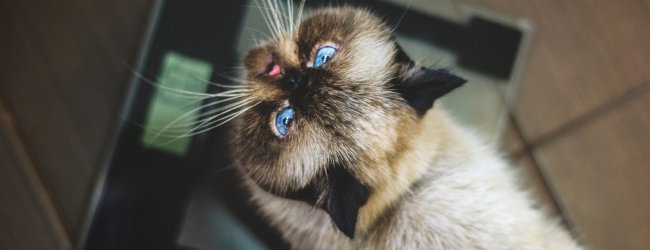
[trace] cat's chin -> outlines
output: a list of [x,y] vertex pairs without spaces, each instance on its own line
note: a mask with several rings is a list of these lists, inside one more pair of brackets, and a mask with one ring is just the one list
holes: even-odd
[[280,168],[273,169],[273,167],[266,166],[265,168],[261,168],[252,168],[244,169],[244,172],[247,178],[255,185],[267,192],[280,197],[290,198],[297,192],[312,184],[314,178],[305,176],[301,178],[297,181],[298,176],[291,176],[285,171],[280,170]]
[[300,200],[308,202],[313,202],[310,197],[314,197],[314,195],[310,189],[304,187],[296,188],[286,188],[288,187],[281,188],[277,188],[278,185],[275,185],[260,181],[254,180],[256,179],[251,178],[252,185],[255,185],[264,191],[273,195],[284,198],[295,200]]

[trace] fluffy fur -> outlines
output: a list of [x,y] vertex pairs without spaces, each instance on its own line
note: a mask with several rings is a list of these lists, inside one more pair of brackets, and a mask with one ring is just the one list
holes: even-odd
[[[577,249],[577,245],[561,227],[532,208],[532,201],[515,184],[515,177],[506,163],[491,149],[449,118],[437,104],[431,108],[435,99],[465,82],[445,71],[425,69],[410,61],[396,43],[389,28],[368,11],[351,8],[330,8],[319,10],[296,26],[292,20],[282,22],[276,2],[268,2],[264,9],[271,9],[265,15],[276,37],[249,52],[245,60],[245,99],[256,104],[246,108],[236,120],[232,143],[234,159],[251,191],[253,200],[296,249],[557,249]],[[274,115],[289,104],[295,109],[296,116],[286,137],[278,137],[272,130]],[[309,66],[318,47],[328,42],[337,46],[337,54],[321,68],[316,69]],[[266,75],[269,68],[277,64],[282,68],[282,75]]]
[[272,222],[280,228],[283,234],[296,249],[515,249],[580,249],[556,221],[545,218],[541,211],[533,209],[531,199],[515,185],[515,175],[509,167],[496,153],[474,137],[471,132],[459,126],[439,109],[434,107],[422,120],[412,143],[412,150],[405,151],[396,164],[401,167],[397,174],[405,177],[392,179],[393,184],[373,194],[373,199],[377,200],[361,208],[359,222],[357,226],[359,231],[353,240],[338,232],[326,213],[303,202],[280,198],[264,191],[251,182],[247,184],[252,188],[255,200]]

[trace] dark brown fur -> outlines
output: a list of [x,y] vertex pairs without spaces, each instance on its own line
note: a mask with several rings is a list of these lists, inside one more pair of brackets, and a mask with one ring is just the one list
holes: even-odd
[[[375,34],[374,38],[390,45],[392,39],[388,30],[375,17],[365,22],[357,22],[365,13],[347,9],[339,12],[327,11],[305,20],[300,27],[299,35],[293,41],[274,41],[260,48],[253,49],[245,59],[245,65],[249,70],[247,76],[254,94],[250,96],[261,103],[242,115],[238,120],[235,135],[235,154],[250,176],[267,189],[281,193],[290,189],[301,188],[310,182],[309,178],[324,173],[326,166],[336,162],[353,167],[358,161],[373,161],[373,159],[387,157],[379,154],[367,155],[375,152],[362,143],[359,133],[352,132],[363,128],[359,128],[360,121],[373,121],[380,128],[383,121],[368,116],[370,110],[380,110],[384,116],[397,117],[407,123],[414,121],[414,113],[397,93],[392,90],[389,81],[396,73],[397,67],[386,67],[382,73],[366,72],[377,77],[360,77],[343,73],[350,68],[351,57],[361,57],[351,50],[360,29]],[[322,159],[312,163],[294,162],[302,167],[323,168],[300,179],[282,180],[286,174],[273,172],[280,167],[282,155],[289,155],[305,147],[307,143],[318,144],[319,151],[310,153],[322,155]],[[296,112],[296,119],[290,135],[280,139],[270,132],[268,125],[274,111],[288,98]],[[316,45],[328,40],[342,45],[334,59],[320,69],[307,68],[306,63],[312,58]],[[282,76],[276,78],[266,77],[261,74],[271,60],[277,63],[285,70]],[[286,42],[297,44],[291,54],[280,48]],[[293,87],[288,78],[296,76],[303,78],[301,84]],[[392,53],[384,54],[385,60],[391,61],[394,56],[394,47]],[[387,129],[389,133],[398,134],[395,130]],[[365,134],[371,131],[360,131]]]
[[[392,176],[399,175],[391,166],[402,152],[410,149],[409,141],[420,118],[431,106],[434,100],[462,84],[465,81],[442,70],[430,70],[417,66],[401,51],[390,31],[378,18],[366,11],[352,8],[323,9],[300,24],[297,34],[283,33],[280,37],[250,51],[244,61],[250,93],[247,97],[257,104],[240,116],[236,121],[233,145],[236,162],[254,182],[265,190],[282,197],[305,201],[328,212],[339,228],[348,236],[353,237],[359,209],[369,200],[371,209],[361,220],[367,225],[396,197],[385,195],[383,189],[392,185],[387,183]],[[282,138],[272,133],[274,115],[289,102],[296,114],[288,135]],[[338,49],[336,55],[320,68],[309,67],[317,50],[322,44],[335,44]],[[282,68],[282,74],[271,76],[267,73],[274,63]]]

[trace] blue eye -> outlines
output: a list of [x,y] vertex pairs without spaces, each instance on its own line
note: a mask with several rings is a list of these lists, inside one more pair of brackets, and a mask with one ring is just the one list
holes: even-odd
[[324,64],[330,60],[332,58],[333,58],[337,51],[338,50],[334,47],[330,46],[323,46],[317,50],[314,60],[313,65],[314,68],[319,68]]
[[276,129],[280,136],[285,136],[288,132],[289,128],[291,125],[294,118],[294,111],[292,107],[288,107],[278,112],[278,113],[275,118],[275,125]]

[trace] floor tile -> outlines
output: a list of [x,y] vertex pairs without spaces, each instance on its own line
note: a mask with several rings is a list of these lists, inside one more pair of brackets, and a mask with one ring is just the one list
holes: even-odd
[[536,149],[535,154],[550,184],[556,192],[558,201],[562,204],[570,221],[581,234],[587,244],[595,249],[647,249],[650,244],[650,212],[650,196],[648,192],[650,188],[650,99],[650,91],[646,91],[589,123]]
[[520,119],[524,135],[529,139],[536,139],[550,132],[569,121],[618,96],[650,79],[650,31],[648,27],[650,20],[646,3],[642,0],[611,1],[603,0],[584,0],[568,1],[560,0],[538,1],[473,0],[468,2],[514,16],[529,19],[534,27],[534,31],[531,48],[524,70],[515,107],[516,114]]
[[521,151],[525,150],[526,143],[523,138],[519,129],[515,123],[511,120],[507,122],[507,126],[501,140],[501,151],[511,157],[519,157],[523,152]]
[[558,218],[562,216],[557,206],[552,193],[547,184],[543,174],[535,163],[529,154],[524,154],[517,158],[513,163],[519,174],[520,178],[520,186],[531,193],[539,208],[545,211],[545,212],[549,217]]

